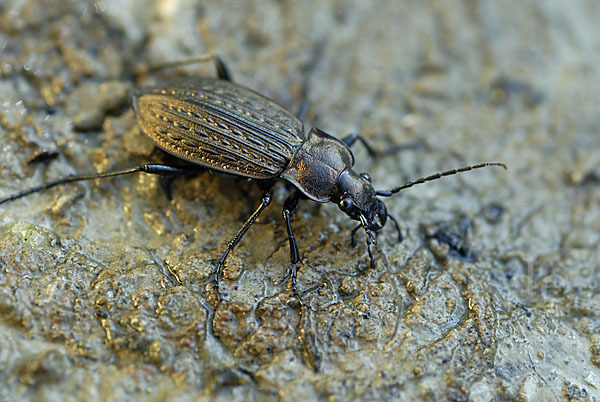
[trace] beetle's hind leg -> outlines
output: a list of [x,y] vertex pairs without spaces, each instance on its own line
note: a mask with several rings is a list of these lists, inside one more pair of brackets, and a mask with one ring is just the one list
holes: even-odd
[[167,68],[175,67],[183,65],[201,63],[210,61],[214,62],[218,78],[227,81],[232,81],[232,76],[228,67],[222,57],[216,54],[208,53],[197,56],[178,60],[155,63],[148,67],[149,72]]
[[228,242],[227,247],[220,260],[213,274],[213,285],[219,299],[221,299],[221,295],[219,289],[219,276],[223,265],[227,257],[243,237],[248,230],[254,223],[263,211],[271,202],[273,193],[271,188],[270,188],[264,192],[262,198],[261,203],[258,207],[248,218],[232,239]]
[[218,78],[224,80],[228,81],[232,81],[232,77],[230,71],[222,57],[218,55],[214,55],[214,59]]
[[153,174],[165,176],[188,175],[193,175],[198,173],[198,167],[185,167],[173,166],[165,164],[146,164],[126,169],[107,171],[107,172],[92,174],[74,175],[33,187],[5,197],[0,198],[0,204],[21,198],[33,193],[40,192],[51,188],[69,183],[99,179],[131,174],[140,172],[141,173]]

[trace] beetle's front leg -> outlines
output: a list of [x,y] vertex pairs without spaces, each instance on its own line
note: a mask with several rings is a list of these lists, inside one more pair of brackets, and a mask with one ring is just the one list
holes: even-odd
[[[398,236],[398,243],[402,243],[403,239],[402,233],[398,222],[397,221],[393,215],[387,214],[387,216],[393,223],[397,232]],[[351,245],[352,247],[356,247],[357,243],[356,238],[356,232],[362,228],[362,225],[358,224],[351,232]]]
[[364,230],[366,235],[367,248],[370,260],[370,266],[373,267],[375,266],[374,256],[371,248],[371,244],[377,246],[376,240],[375,235],[376,237],[376,232],[370,229],[366,218],[363,214],[359,214],[359,219]]
[[401,230],[399,225],[396,219],[392,215],[388,214],[387,213],[387,217],[394,223],[396,231],[397,231],[398,235],[398,243],[401,243],[403,240],[403,238]]

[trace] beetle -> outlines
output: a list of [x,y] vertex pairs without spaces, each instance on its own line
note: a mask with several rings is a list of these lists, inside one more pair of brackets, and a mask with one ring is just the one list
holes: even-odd
[[199,61],[213,60],[216,66],[218,79],[181,79],[167,84],[139,88],[133,92],[131,99],[132,106],[143,133],[161,150],[192,164],[184,167],[165,164],[146,164],[127,169],[110,171],[97,174],[71,176],[19,192],[1,199],[0,204],[40,191],[70,182],[110,177],[138,172],[165,175],[182,175],[194,173],[201,167],[260,181],[263,192],[261,202],[228,243],[213,273],[213,285],[219,298],[219,276],[225,260],[271,201],[275,182],[282,178],[296,188],[283,204],[282,216],[285,224],[290,250],[292,292],[304,304],[297,288],[297,266],[300,261],[300,254],[290,221],[297,208],[300,199],[308,199],[320,203],[335,202],[341,211],[359,224],[352,232],[352,239],[359,228],[365,230],[367,247],[371,266],[375,265],[372,246],[376,244],[375,234],[383,228],[389,218],[394,224],[401,242],[403,237],[397,220],[387,212],[385,204],[379,197],[389,197],[404,189],[445,176],[489,166],[507,167],[501,162],[485,162],[433,174],[388,190],[374,190],[368,174],[353,171],[355,159],[350,148],[358,139],[372,155],[377,155],[364,138],[356,134],[339,139],[316,127],[311,128],[306,136],[302,120],[267,97],[233,82],[225,64],[219,56],[208,54],[192,60]]

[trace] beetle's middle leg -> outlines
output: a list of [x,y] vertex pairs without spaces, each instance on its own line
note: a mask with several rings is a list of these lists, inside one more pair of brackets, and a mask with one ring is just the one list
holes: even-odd
[[374,158],[390,155],[405,150],[412,149],[416,149],[423,148],[424,144],[419,141],[415,141],[393,146],[383,150],[377,150],[371,146],[367,140],[363,137],[357,133],[353,133],[343,138],[342,141],[350,148],[357,140],[362,143],[365,148],[370,156]]
[[227,247],[220,260],[213,274],[213,284],[218,297],[221,299],[218,283],[220,273],[223,265],[228,255],[235,247],[262,212],[271,202],[273,193],[272,188],[268,188],[263,194],[261,203],[258,207],[248,218],[232,239],[228,242]]
[[291,271],[291,278],[292,290],[294,294],[303,305],[306,305],[298,292],[297,287],[297,265],[300,260],[300,255],[296,240],[291,227],[290,218],[297,210],[299,201],[301,195],[299,191],[296,191],[288,197],[284,203],[282,214],[287,230],[290,249]]

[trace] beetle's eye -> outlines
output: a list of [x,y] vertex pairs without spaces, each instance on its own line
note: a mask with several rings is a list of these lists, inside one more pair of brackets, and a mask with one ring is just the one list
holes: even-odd
[[349,198],[345,197],[340,200],[339,205],[340,209],[344,210],[342,211],[349,211],[353,204],[351,200]]
[[371,178],[369,174],[367,173],[361,173],[360,176],[366,180],[370,183],[371,183]]

